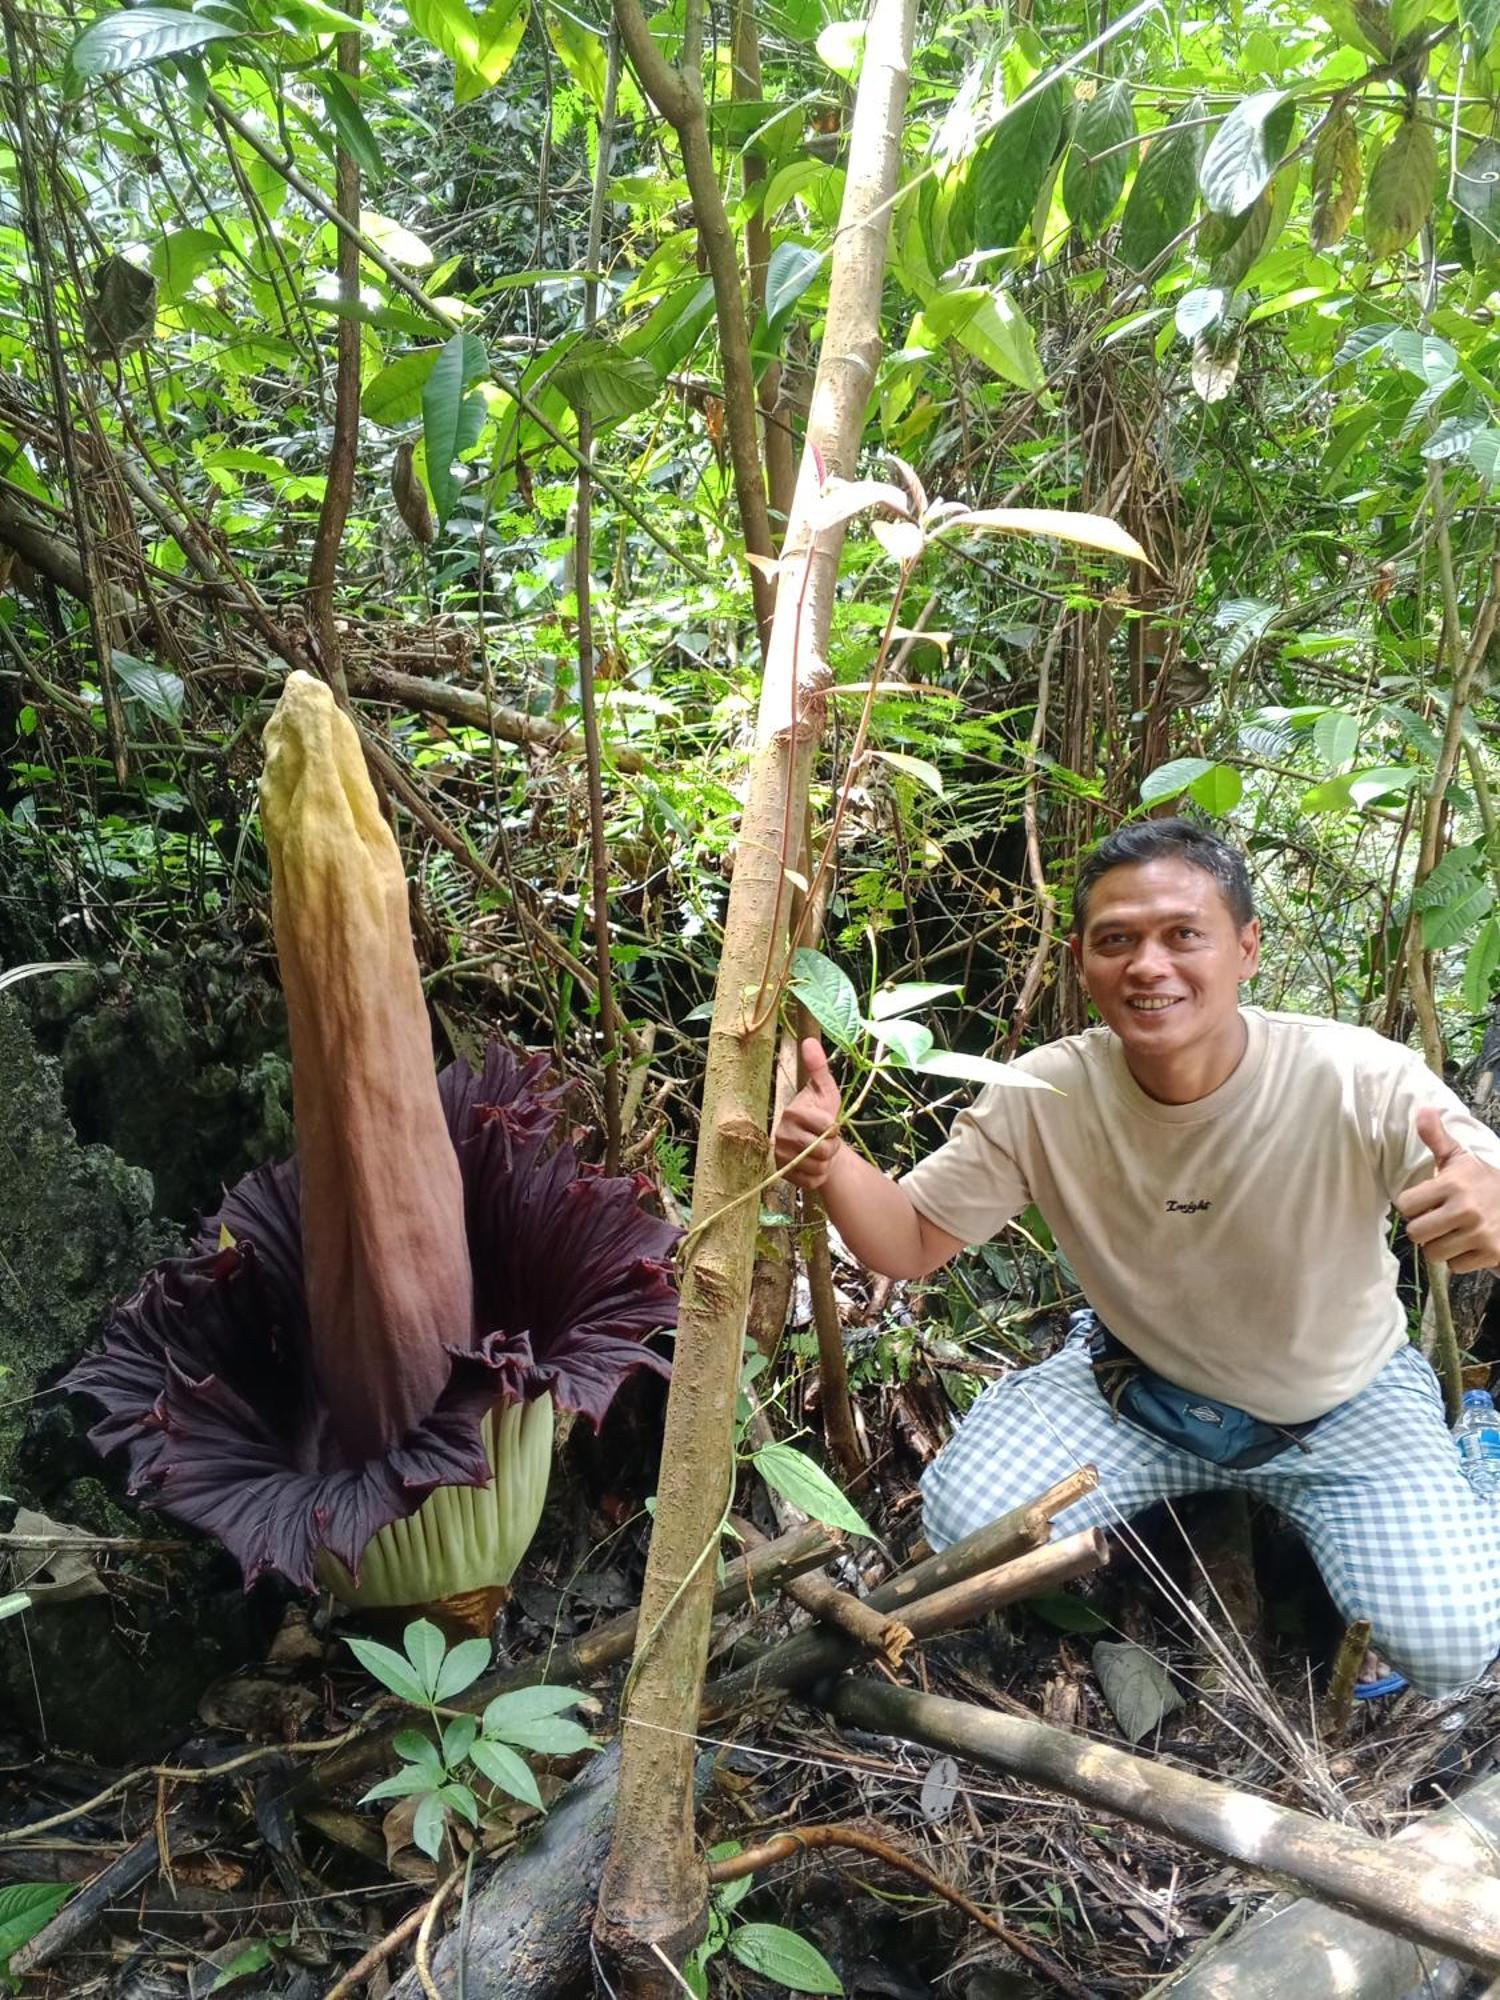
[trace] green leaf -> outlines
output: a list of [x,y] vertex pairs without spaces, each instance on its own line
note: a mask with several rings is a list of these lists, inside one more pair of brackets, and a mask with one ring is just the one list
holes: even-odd
[[942,774],[936,766],[925,760],[903,753],[873,748],[870,755],[920,784],[940,798],[945,796]]
[[822,954],[808,948],[801,948],[794,954],[790,990],[833,1040],[845,1047],[855,1044],[861,1029],[861,1012],[855,988],[842,970]]
[[1199,171],[1199,182],[1207,209],[1219,216],[1237,216],[1252,205],[1268,186],[1287,149],[1295,119],[1295,107],[1285,90],[1262,90],[1240,101],[1220,124],[1206,150]]
[[427,269],[435,262],[434,253],[424,240],[403,225],[376,212],[366,210],[361,212],[360,229],[389,259],[413,269]]
[[455,334],[440,350],[421,392],[426,474],[440,530],[445,525],[458,498],[459,484],[453,468],[465,441],[473,442],[472,424],[465,415],[465,334]]
[[400,1757],[410,1763],[438,1770],[442,1767],[443,1757],[438,1745],[431,1736],[419,1729],[407,1728],[396,1732],[392,1740],[392,1746]]
[[[468,1754],[480,1730],[479,1718],[472,1714],[462,1714],[449,1720],[444,1727],[441,1758],[450,1770],[462,1764]],[[485,1644],[488,1651],[488,1642],[479,1642]]]
[[385,1798],[407,1797],[431,1792],[442,1784],[444,1776],[442,1764],[412,1764],[405,1766],[399,1771],[369,1788],[361,1797],[361,1803],[376,1801]]
[[111,658],[114,672],[127,698],[137,701],[159,719],[174,725],[179,724],[185,695],[185,684],[177,674],[117,649],[112,649]]
[[66,58],[65,73],[70,95],[83,83],[186,54],[217,41],[237,39],[244,31],[201,15],[163,6],[139,6],[108,14],[92,23],[75,41]]
[[731,1931],[727,1947],[729,1955],[746,1968],[770,1980],[774,1985],[796,1993],[839,1996],[844,1990],[840,1979],[825,1957],[807,1939],[781,1926],[762,1923],[745,1923]]
[[1355,753],[1360,731],[1358,719],[1345,711],[1332,709],[1317,719],[1312,732],[1314,750],[1327,770],[1334,771],[1348,763]]
[[1110,220],[1121,193],[1134,151],[1130,143],[1136,132],[1133,92],[1128,82],[1117,80],[1101,86],[1091,100],[1079,107],[1062,179],[1063,203],[1070,219],[1085,239],[1098,234]]
[[556,1716],[528,1721],[510,1721],[499,1733],[507,1743],[543,1755],[566,1756],[599,1749],[599,1743],[583,1725],[569,1718]]
[[73,1885],[48,1883],[17,1883],[0,1888],[0,1974],[8,1978],[10,1958],[42,1930],[72,1894]]
[[871,1035],[877,1043],[892,1050],[903,1065],[917,1070],[936,1045],[932,1030],[920,1023],[898,1018],[885,1022],[872,1022],[868,1024]]
[[1469,413],[1448,418],[1439,424],[1421,448],[1423,456],[1430,460],[1443,460],[1466,455],[1474,438],[1485,428],[1483,415]]
[[1126,1739],[1134,1745],[1157,1728],[1166,1715],[1184,1706],[1184,1699],[1174,1685],[1167,1667],[1151,1653],[1133,1642],[1098,1641],[1092,1651],[1092,1664],[1101,1689]]
[[480,1813],[478,1803],[472,1790],[466,1785],[454,1780],[446,1783],[438,1789],[436,1796],[475,1827],[480,1824]]
[[1464,971],[1462,989],[1464,1005],[1472,1013],[1482,1013],[1488,1011],[1496,974],[1500,969],[1500,920],[1490,916],[1481,927],[1468,953]]
[[385,169],[378,143],[353,93],[343,78],[331,69],[314,75],[312,79],[321,96],[341,146],[356,162],[364,174],[374,179],[382,178]]
[[1052,1091],[1055,1087],[1013,1065],[987,1058],[956,1051],[936,1049],[920,1062],[920,1072],[979,1084]]
[[1500,30],[1500,0],[1459,0],[1459,14],[1472,40],[1476,54],[1482,59],[1488,55]]
[[1349,786],[1350,800],[1357,806],[1369,804],[1390,794],[1407,790],[1419,780],[1421,774],[1414,766],[1376,766],[1352,774]]
[[1041,1618],[1055,1629],[1071,1634],[1086,1635],[1109,1630],[1109,1621],[1085,1600],[1060,1592],[1042,1594],[1024,1600],[1026,1609]]
[[[249,1943],[220,1968],[208,1990],[209,1995],[220,1992],[242,1979],[265,1970],[273,1964],[275,1946],[271,1940],[261,1939]],[[277,1942],[286,1942],[284,1937]]]
[[577,339],[551,372],[550,380],[577,412],[587,409],[597,430],[643,411],[654,403],[662,385],[656,368],[648,357],[629,355],[616,344],[598,335]]
[[834,1482],[811,1459],[791,1445],[776,1442],[760,1447],[750,1458],[767,1485],[807,1516],[825,1525],[873,1539],[872,1530]]
[[528,0],[492,0],[475,22],[477,53],[474,59],[457,63],[455,79],[455,102],[460,106],[472,101],[500,82],[510,67],[521,44],[529,17]]
[[150,269],[158,279],[160,304],[176,304],[188,296],[196,279],[203,271],[220,262],[229,254],[229,246],[223,236],[204,228],[186,227],[168,233],[154,244],[150,256]]
[[1470,463],[1481,478],[1492,485],[1500,478],[1500,428],[1488,426],[1475,434],[1468,443],[1468,455]]
[[1311,248],[1319,253],[1342,241],[1357,204],[1363,181],[1362,157],[1358,129],[1347,106],[1342,105],[1329,116],[1319,134],[1314,153],[1312,175],[1313,206],[1309,229]]
[[561,1686],[539,1685],[510,1691],[494,1698],[484,1711],[484,1730],[486,1734],[504,1736],[511,1726],[527,1724],[577,1706],[586,1697],[578,1690]]
[[977,249],[994,249],[1013,246],[1024,236],[1040,189],[1061,137],[1064,105],[1060,83],[1051,83],[1007,113],[996,129],[982,142],[969,168]]
[[472,1685],[489,1667],[492,1649],[488,1639],[474,1638],[460,1642],[449,1651],[443,1663],[435,1692],[436,1702],[445,1702]]
[[1364,235],[1371,256],[1377,260],[1394,256],[1415,238],[1432,211],[1438,172],[1437,146],[1431,128],[1420,116],[1406,118],[1374,163],[1364,204]]
[[825,260],[822,254],[806,244],[784,241],[773,250],[767,268],[765,307],[756,324],[752,340],[752,354],[758,370],[763,369],[779,352],[782,337],[797,302],[823,268]]
[[436,1862],[441,1851],[447,1809],[443,1800],[434,1793],[429,1793],[420,1800],[413,1819],[412,1832],[413,1844]]
[[556,6],[545,9],[546,28],[554,49],[569,74],[589,98],[595,111],[602,112],[605,103],[606,63],[604,44],[599,34],[574,15]]
[[482,1734],[470,1750],[470,1760],[485,1777],[510,1795],[541,1809],[542,1801],[533,1774],[522,1758],[513,1750]]
[[1220,762],[1192,782],[1188,788],[1189,794],[1206,811],[1217,816],[1228,814],[1239,803],[1243,793],[1243,780],[1239,771],[1232,766]]
[[1446,949],[1467,936],[1492,909],[1495,899],[1493,886],[1486,880],[1475,881],[1470,878],[1461,894],[1440,907],[1421,912],[1422,947],[1430,952]]
[[1000,377],[1030,391],[1044,387],[1045,379],[1029,323],[1004,288],[965,287],[944,291],[930,298],[913,320],[907,344],[916,347],[939,348],[948,338],[956,341]]
[[851,19],[829,22],[816,36],[816,54],[829,69],[851,84],[857,82],[864,55],[866,28],[864,21]]
[[420,1619],[407,1624],[403,1633],[403,1647],[427,1702],[434,1700],[447,1650],[446,1642],[440,1629],[432,1620]]
[[351,1637],[344,1642],[366,1671],[401,1699],[414,1706],[427,1706],[428,1694],[420,1679],[413,1673],[409,1660],[389,1647],[374,1641]]
[[1151,135],[1124,209],[1117,247],[1120,260],[1132,271],[1143,272],[1155,263],[1191,222],[1197,198],[1199,165],[1202,154],[1202,98],[1194,98],[1171,126]]
[[371,422],[388,427],[404,425],[421,413],[423,389],[442,349],[429,348],[399,357],[379,370],[365,386],[361,396],[361,411]]
[[874,1021],[881,1022],[910,1012],[915,1008],[929,1005],[962,989],[958,985],[929,982],[906,982],[876,992],[871,1003],[871,1016]]
[[1152,804],[1177,797],[1213,768],[1213,760],[1199,757],[1185,757],[1172,760],[1149,773],[1140,783],[1139,794],[1143,803]]
[[1185,339],[1191,340],[1201,333],[1220,324],[1224,317],[1229,295],[1223,286],[1197,287],[1183,294],[1175,308],[1174,322],[1178,333]]

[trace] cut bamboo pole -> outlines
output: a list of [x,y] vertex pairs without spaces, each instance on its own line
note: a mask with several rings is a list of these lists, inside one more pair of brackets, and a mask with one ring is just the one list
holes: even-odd
[[[1380,1928],[1493,1974],[1500,1971],[1500,1880],[1475,1875],[1472,1849],[1459,1867],[1436,1857],[1419,1866],[1403,1843],[1385,1843],[1313,1816],[1044,1724],[876,1682],[844,1681],[831,1694],[829,1709],[840,1722],[921,1743],[1034,1782],[1288,1885]],[[1364,1985],[1290,1984],[1283,1979],[1276,1986],[1278,1995],[1354,1994],[1369,2000]],[[1230,1993],[1227,1984],[1197,1988],[1202,1996]],[[1234,2000],[1244,2000],[1246,1986],[1236,1983]]]
[[[866,1599],[862,1599],[836,1585],[825,1575],[815,1572],[786,1580],[782,1586],[786,1595],[821,1621],[843,1632],[895,1671],[913,1635],[905,1624],[879,1611]],[[732,1516],[732,1525],[750,1550],[769,1545],[750,1522]]]

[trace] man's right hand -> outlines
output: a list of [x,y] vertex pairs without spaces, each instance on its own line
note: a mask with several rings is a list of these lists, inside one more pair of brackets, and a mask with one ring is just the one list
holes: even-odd
[[786,1107],[776,1125],[773,1142],[776,1162],[784,1178],[800,1188],[817,1189],[824,1184],[843,1144],[836,1128],[842,1103],[823,1048],[816,1037],[801,1042],[801,1057],[807,1081]]

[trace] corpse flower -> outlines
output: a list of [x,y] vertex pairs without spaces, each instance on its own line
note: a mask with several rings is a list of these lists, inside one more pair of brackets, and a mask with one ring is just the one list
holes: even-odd
[[535,1531],[546,1493],[555,1406],[599,1422],[633,1369],[668,1370],[643,1339],[676,1323],[668,1260],[678,1232],[640,1207],[641,1182],[602,1176],[579,1164],[544,1057],[520,1058],[495,1042],[478,1073],[461,1061],[435,1077],[399,853],[368,779],[356,733],[322,682],[294,672],[267,729],[260,805],[272,867],[274,928],[289,1017],[298,1157],[249,1174],[205,1223],[188,1255],[161,1263],[110,1319],[102,1344],[66,1380],[105,1408],[90,1436],[101,1452],[127,1452],[132,1493],[217,1537],[240,1561],[248,1584],[268,1570],[366,1606],[425,1605],[504,1589]]

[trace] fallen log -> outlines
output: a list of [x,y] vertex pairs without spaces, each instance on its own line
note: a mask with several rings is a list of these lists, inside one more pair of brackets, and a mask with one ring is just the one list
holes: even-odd
[[[1178,2000],[1288,2000],[1345,2000],[1403,2000],[1414,1991],[1424,1997],[1460,1991],[1468,1978],[1456,1974],[1452,1961],[1440,1961],[1408,1940],[1307,1899],[1278,1903],[1256,1914],[1231,1939],[1198,1955],[1162,1992]],[[1500,1866],[1500,1779],[1497,1775],[1472,1786],[1454,1802],[1403,1831],[1386,1845],[1409,1879],[1422,1880],[1428,1864],[1449,1874],[1470,1869],[1482,1878],[1493,1877]]]
[[[976,1622],[993,1610],[1056,1587],[1102,1566],[1108,1559],[1108,1542],[1102,1530],[1092,1529],[1037,1548],[904,1605],[901,1619],[915,1640],[929,1639]],[[704,1691],[704,1713],[715,1718],[776,1692],[801,1688],[860,1663],[861,1649],[838,1632],[816,1629],[802,1632],[709,1684]],[[864,1602],[876,1605],[878,1592]]]
[[[1500,1972],[1500,1879],[1472,1875],[1474,1849],[1459,1866],[1436,1856],[1414,1867],[1410,1845],[1383,1842],[1308,1814],[1044,1724],[880,1683],[852,1679],[833,1689],[827,1707],[839,1721],[959,1755],[1116,1814],[1360,1916],[1365,1922],[1490,1973]],[[1283,1973],[1277,1991],[1307,1996],[1352,1993],[1369,2000],[1366,1987],[1288,1984]],[[1228,1994],[1229,1986],[1200,1987],[1200,1994]],[[1235,1985],[1235,2000],[1244,2000],[1245,1987]]]

